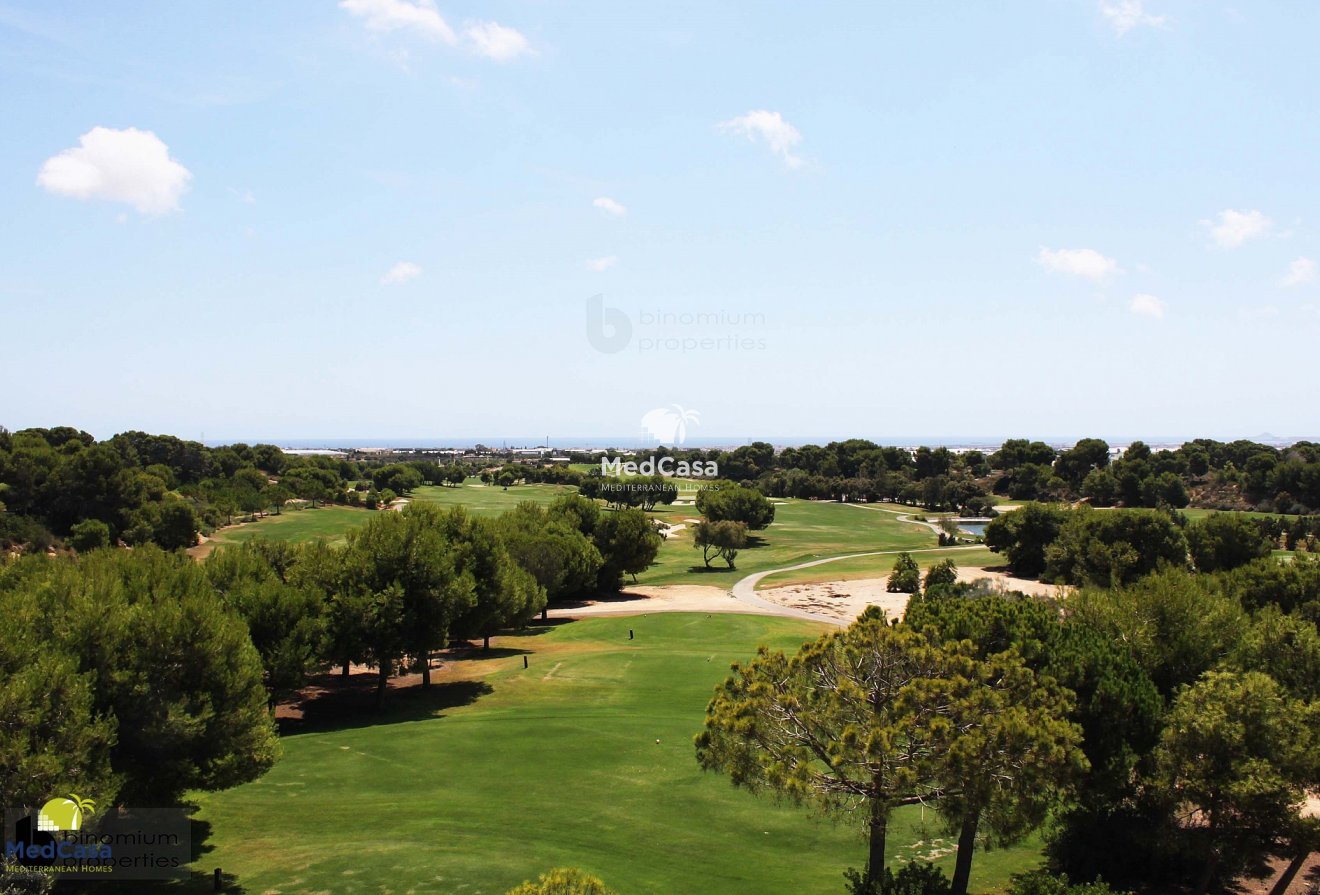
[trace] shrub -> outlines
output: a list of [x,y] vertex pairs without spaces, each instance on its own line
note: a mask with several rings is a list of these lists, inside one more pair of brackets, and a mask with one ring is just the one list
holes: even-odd
[[556,868],[540,876],[536,882],[525,882],[509,891],[506,895],[615,895],[614,891],[607,888],[601,880],[574,868]]
[[1091,883],[1072,883],[1066,874],[1055,875],[1043,870],[1013,876],[1009,890],[1012,895],[1127,895],[1111,888],[1108,884],[1098,880]]
[[943,872],[930,863],[920,863],[913,861],[901,868],[897,874],[886,868],[881,879],[877,881],[868,880],[858,871],[851,869],[844,873],[847,880],[848,895],[949,895],[953,886]]
[[909,553],[904,552],[899,554],[887,583],[887,591],[901,593],[916,593],[920,590],[921,582],[920,571],[918,566]]
[[109,546],[110,542],[110,528],[103,522],[96,519],[87,519],[72,526],[69,542],[72,547],[80,553]]
[[928,568],[924,582],[924,589],[928,592],[938,588],[951,586],[957,582],[957,568],[952,559],[947,558]]

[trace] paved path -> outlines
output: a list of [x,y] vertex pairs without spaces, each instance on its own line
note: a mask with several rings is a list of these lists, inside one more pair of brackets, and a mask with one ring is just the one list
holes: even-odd
[[858,503],[846,503],[842,505],[868,510],[889,513],[897,516],[897,521],[923,526],[938,534],[944,533],[942,528],[935,524],[927,521],[912,519],[911,514],[885,507],[872,506]]

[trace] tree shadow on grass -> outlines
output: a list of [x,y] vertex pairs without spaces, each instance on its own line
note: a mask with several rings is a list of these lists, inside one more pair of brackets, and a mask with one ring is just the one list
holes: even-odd
[[387,687],[381,708],[376,709],[376,674],[363,673],[325,686],[312,686],[302,692],[300,700],[283,705],[277,724],[281,735],[351,729],[443,717],[444,710],[465,706],[494,690],[485,681],[450,681],[433,683],[428,689],[418,685]]
[[95,893],[99,895],[143,895],[147,893],[186,895],[215,892],[215,871],[220,869],[221,892],[231,895],[246,895],[250,890],[241,884],[235,874],[224,872],[222,868],[207,865],[207,857],[216,850],[211,841],[213,829],[210,822],[194,817],[199,805],[186,801],[176,805],[152,808],[153,812],[177,813],[180,820],[186,817],[189,829],[189,853],[187,859],[191,867],[186,878],[167,880],[120,879],[92,880],[65,880],[58,882],[52,890],[53,895],[64,895],[68,893]]
[[[558,617],[542,619],[538,618],[528,623],[527,627],[511,632],[512,635],[520,637],[538,637],[551,632],[556,628],[565,624],[571,623],[575,619]],[[567,601],[565,602],[557,602],[550,608],[565,608],[580,607],[586,604],[580,601]]]
[[479,645],[452,649],[445,658],[448,662],[476,661],[490,659],[507,658],[531,654],[531,650],[512,647],[494,646],[487,649]]

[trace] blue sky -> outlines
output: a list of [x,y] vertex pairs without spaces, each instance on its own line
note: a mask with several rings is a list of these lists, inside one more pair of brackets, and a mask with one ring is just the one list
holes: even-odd
[[[1027,0],[1006,4],[663,4],[378,0],[108,4],[0,0],[0,320],[0,425],[78,425],[103,437],[130,427],[207,438],[633,436],[647,410],[675,404],[701,412],[693,436],[786,439],[841,436],[1234,436],[1320,434],[1309,379],[1320,329],[1317,5],[1176,0]],[[589,298],[627,317],[628,340],[618,351],[594,348]]]

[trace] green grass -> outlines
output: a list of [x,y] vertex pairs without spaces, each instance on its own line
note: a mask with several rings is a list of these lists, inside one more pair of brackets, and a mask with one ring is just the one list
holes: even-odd
[[[210,539],[218,546],[243,542],[256,538],[297,542],[322,539],[336,545],[344,543],[346,531],[366,523],[372,510],[334,505],[313,508],[286,510],[279,515],[269,515],[242,525],[218,530]],[[435,503],[445,506],[464,505],[476,515],[498,514],[524,500],[547,503],[559,494],[576,492],[574,487],[549,485],[519,485],[505,489],[495,486],[484,486],[475,478],[471,478],[462,487],[422,486],[409,495],[409,499]]]
[[[891,573],[896,557],[895,553],[876,556],[855,557],[808,568],[778,573],[764,577],[758,582],[757,589],[793,584],[806,584],[833,581],[883,577]],[[1003,565],[1006,561],[1004,557],[984,547],[974,549],[938,548],[927,551],[913,552],[912,556],[923,570],[946,558],[951,558],[957,565],[981,567]]]
[[[1179,511],[1190,520],[1198,520],[1213,515],[1226,512],[1239,512],[1212,509],[1194,508],[1189,507]],[[1299,518],[1294,515],[1262,512],[1256,511],[1241,511],[1239,514],[1254,518],[1282,518],[1286,519]]]
[[365,524],[373,511],[364,509],[339,506],[323,506],[296,510],[286,510],[278,515],[269,515],[253,522],[218,530],[209,538],[215,545],[235,544],[258,538],[296,542],[324,539],[333,544],[343,544],[345,534],[349,529]]
[[[725,588],[750,573],[788,566],[815,559],[849,553],[937,547],[937,535],[925,526],[897,521],[896,514],[826,501],[789,500],[777,503],[775,522],[764,531],[752,533],[760,544],[743,549],[737,556],[735,571],[728,571],[719,560],[711,571],[704,570],[700,551],[694,548],[690,528],[665,541],[654,566],[638,576],[638,584],[707,584]],[[674,524],[698,516],[693,506],[658,507],[656,517]]]
[[548,503],[559,495],[576,493],[576,487],[561,485],[529,484],[512,486],[507,489],[493,485],[483,485],[477,478],[470,478],[460,487],[433,486],[421,486],[408,495],[411,500],[433,503],[448,507],[462,505],[476,515],[495,515],[512,508],[522,501],[533,501],[539,503]]
[[[936,549],[938,536],[924,525],[898,521],[898,513],[825,501],[788,500],[776,502],[776,521],[765,531],[753,533],[753,544],[739,553],[735,570],[730,571],[718,560],[709,571],[704,568],[699,551],[692,546],[691,527],[676,533],[662,545],[656,564],[638,577],[638,584],[700,584],[726,588],[748,574],[841,554],[891,550]],[[334,544],[342,543],[347,530],[365,523],[371,511],[335,506],[289,512],[218,532],[213,539],[217,544],[236,543],[256,537],[302,541],[322,538]],[[486,486],[471,478],[462,487],[422,486],[409,495],[410,499],[445,506],[463,505],[477,515],[497,515],[526,500],[544,503],[577,489],[560,485]],[[894,558],[880,556],[842,561],[815,569],[775,576],[775,584],[876,576],[889,572]],[[669,524],[686,524],[699,515],[693,505],[658,505],[650,515]],[[950,554],[962,564],[995,564],[1001,560],[987,551],[956,551]],[[876,504],[906,513],[918,512],[911,508]],[[923,554],[931,562],[944,557],[943,553]],[[692,492],[680,492],[680,499],[690,499]]]
[[[703,895],[838,895],[843,889],[842,870],[865,863],[865,846],[858,832],[821,819],[808,809],[782,806],[733,788],[725,777],[699,771],[691,744],[714,685],[726,675],[729,662],[750,657],[760,642],[790,651],[825,628],[794,620],[753,616],[672,613],[584,620],[497,640],[496,659],[455,662],[430,694],[393,692],[387,713],[342,719],[338,728],[285,736],[283,759],[260,780],[233,790],[199,796],[201,829],[208,830],[192,887],[209,892],[205,873],[221,866],[248,895],[383,895],[387,893],[497,895],[553,866],[572,865],[598,875],[624,895],[699,893]],[[915,807],[898,810],[890,824],[890,854],[895,864],[933,852],[949,872],[953,845],[933,812]],[[973,890],[1002,891],[1009,874],[1031,868],[1040,860],[1038,840],[977,855]],[[531,668],[523,670],[520,651],[527,651]]]

